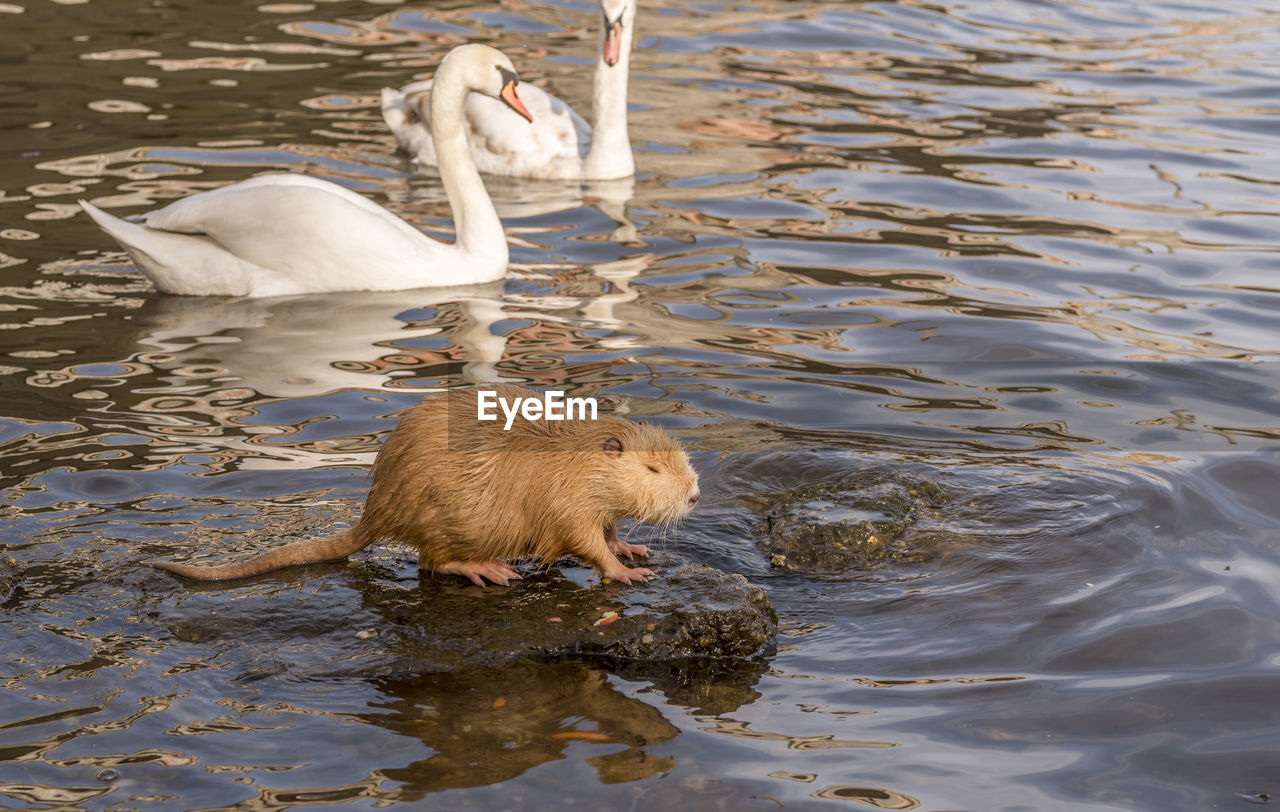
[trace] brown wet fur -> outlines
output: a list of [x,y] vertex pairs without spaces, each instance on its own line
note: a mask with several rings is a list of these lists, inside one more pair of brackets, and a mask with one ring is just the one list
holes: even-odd
[[[505,414],[496,406],[497,421],[476,420],[477,389],[467,388],[429,397],[405,413],[375,459],[372,486],[359,524],[343,534],[289,544],[237,565],[200,568],[160,561],[155,566],[198,581],[241,578],[295,564],[339,560],[379,540],[400,542],[417,550],[420,569],[505,582],[503,562],[532,559],[547,563],[566,553],[588,561],[606,576],[625,582],[642,580],[649,570],[626,568],[616,555],[648,554],[647,548],[619,541],[615,522],[627,518],[663,523],[675,522],[688,513],[698,496],[697,477],[681,447],[659,428],[604,414],[596,420],[528,421],[518,415],[509,431],[504,431]],[[511,385],[489,385],[501,398],[541,397],[541,393]]]

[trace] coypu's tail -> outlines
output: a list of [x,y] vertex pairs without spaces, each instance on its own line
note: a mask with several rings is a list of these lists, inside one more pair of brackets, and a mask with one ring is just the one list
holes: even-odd
[[213,581],[244,578],[292,565],[326,562],[342,559],[368,546],[371,540],[353,528],[345,532],[325,537],[295,542],[269,551],[249,560],[236,564],[214,567],[195,566],[166,561],[151,562],[151,566],[194,580]]

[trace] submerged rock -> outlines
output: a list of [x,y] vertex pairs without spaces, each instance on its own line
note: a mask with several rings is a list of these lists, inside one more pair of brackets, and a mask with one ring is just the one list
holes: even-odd
[[934,550],[931,540],[912,536],[908,531],[947,499],[937,486],[925,480],[878,472],[864,472],[831,482],[809,485],[764,498],[756,531],[759,547],[774,568],[821,575],[842,575],[868,569],[888,560],[925,560]]
[[21,570],[15,562],[0,559],[0,606],[5,605],[16,595],[21,578]]

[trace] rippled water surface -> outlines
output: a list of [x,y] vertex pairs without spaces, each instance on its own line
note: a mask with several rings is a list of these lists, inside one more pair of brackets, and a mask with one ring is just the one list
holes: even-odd
[[[509,278],[488,288],[236,301],[161,297],[75,205],[82,198],[123,215],[272,169],[341,181],[434,235],[451,230],[437,175],[408,165],[379,119],[377,91],[429,73],[447,49],[466,40],[497,43],[523,74],[586,111],[598,13],[592,3],[190,3],[183,0],[17,0],[0,4],[0,521],[6,550],[0,560],[0,800],[7,808],[448,807],[1030,809],[1242,809],[1280,795],[1280,479],[1278,187],[1280,183],[1280,14],[1272,3],[1070,1],[641,2],[630,95],[637,179],[588,187],[489,179],[514,247]],[[687,522],[655,543],[765,587],[782,620],[777,651],[710,684],[686,685],[579,664],[530,662],[437,674],[407,673],[364,656],[356,630],[379,627],[377,595],[417,586],[410,559],[390,548],[233,587],[195,589],[144,566],[153,557],[214,558],[347,525],[358,513],[376,447],[422,387],[498,377],[612,396],[684,438],[702,477],[704,499]]]

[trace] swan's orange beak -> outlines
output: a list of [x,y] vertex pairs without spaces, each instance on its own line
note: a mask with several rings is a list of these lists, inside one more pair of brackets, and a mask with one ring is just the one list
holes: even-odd
[[602,57],[607,66],[613,67],[620,59],[621,47],[622,23],[620,18],[619,20],[607,24]]
[[512,109],[527,120],[532,123],[533,119],[531,114],[516,94],[516,80],[511,78],[503,87],[500,94],[501,99]]

